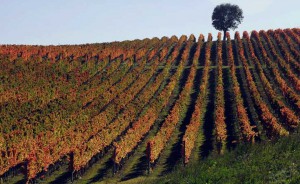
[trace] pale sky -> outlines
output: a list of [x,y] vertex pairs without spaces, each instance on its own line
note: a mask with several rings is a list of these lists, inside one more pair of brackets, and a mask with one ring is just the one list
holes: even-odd
[[211,17],[214,7],[221,3],[230,3],[239,5],[244,13],[244,20],[237,30],[241,32],[245,30],[250,31],[264,29],[289,28],[300,27],[300,0],[0,0],[0,44],[40,44],[44,45],[55,44],[71,44],[94,43],[117,41],[138,39],[167,36],[171,37],[172,35],[181,36],[182,34],[189,35],[193,33],[197,38],[201,32],[206,37],[210,31],[215,39],[217,32],[211,24]]

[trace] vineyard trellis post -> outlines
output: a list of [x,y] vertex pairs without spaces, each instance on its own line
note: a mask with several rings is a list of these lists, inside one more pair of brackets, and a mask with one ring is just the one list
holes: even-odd
[[71,171],[71,180],[72,184],[74,180],[74,175],[75,171]]
[[185,154],[186,156],[185,152],[185,148],[186,144],[185,140],[183,140],[182,145],[182,154],[183,164],[184,168],[186,165]]
[[221,141],[220,143],[219,141],[216,146],[217,146],[217,151],[219,155],[223,155],[224,151],[222,145]]
[[24,173],[25,179],[27,182],[31,181],[27,178],[29,178],[28,174],[29,174],[28,168],[29,160],[26,160],[24,163],[24,170],[25,172]]
[[113,154],[112,161],[113,159],[113,175],[115,175],[117,171],[117,167],[116,158],[117,152],[116,154],[117,148],[115,148]]
[[36,178],[34,178],[30,177],[29,165],[28,167],[29,163],[30,165],[30,160],[28,160],[24,162],[25,174],[25,176],[26,184],[36,184],[37,183]]
[[74,165],[74,152],[70,152],[69,155],[69,168],[68,168],[71,173],[71,182],[75,181],[74,180],[74,172],[75,174]]
[[149,141],[147,144],[146,152],[147,156],[148,167],[147,168],[148,174],[152,173],[151,172],[151,165],[150,161],[151,151],[151,146]]

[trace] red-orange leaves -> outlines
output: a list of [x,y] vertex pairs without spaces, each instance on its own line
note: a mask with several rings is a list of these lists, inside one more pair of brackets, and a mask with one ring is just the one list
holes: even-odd
[[221,34],[220,31],[218,35],[217,48],[217,81],[216,88],[215,109],[215,121],[216,133],[216,137],[218,152],[222,154],[223,153],[226,146],[227,133],[225,119],[225,112],[224,105],[225,107],[224,96],[223,75],[222,68],[223,64],[222,59],[222,47]]
[[254,137],[255,139],[256,134],[253,128],[250,124],[250,120],[249,120],[247,112],[244,106],[243,98],[242,97],[240,87],[237,79],[236,72],[236,67],[235,67],[233,54],[231,41],[229,32],[227,32],[227,57],[230,68],[230,73],[232,78],[234,98],[237,110],[238,121],[240,125],[244,141],[249,141],[254,142]]
[[261,118],[266,128],[270,131],[272,135],[287,135],[290,133],[282,127],[277,121],[277,120],[271,112],[260,95],[260,94],[254,81],[251,73],[246,59],[244,53],[244,48],[242,42],[240,38],[239,32],[236,32],[235,37],[235,39],[238,45],[239,56],[243,64],[244,70],[246,74],[246,78],[250,91],[252,94],[255,104],[259,107],[260,111]]

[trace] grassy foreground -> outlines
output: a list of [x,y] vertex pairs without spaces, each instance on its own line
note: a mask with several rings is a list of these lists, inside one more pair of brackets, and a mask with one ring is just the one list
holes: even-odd
[[284,137],[276,140],[265,142],[257,143],[253,145],[240,145],[233,151],[225,153],[224,156],[212,155],[198,163],[191,163],[186,167],[179,166],[171,173],[153,182],[154,183],[189,183],[187,184],[196,183],[264,183],[300,183],[300,134],[294,134],[288,137]]

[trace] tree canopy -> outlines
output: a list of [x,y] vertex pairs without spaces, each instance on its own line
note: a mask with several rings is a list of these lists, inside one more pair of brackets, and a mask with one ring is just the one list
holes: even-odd
[[243,21],[243,13],[242,9],[239,8],[239,6],[227,3],[225,4],[221,4],[215,7],[215,8],[212,15],[212,24],[216,29],[224,32],[224,40],[225,38],[225,33],[230,30],[228,29],[233,29],[233,30],[237,28],[239,24]]

